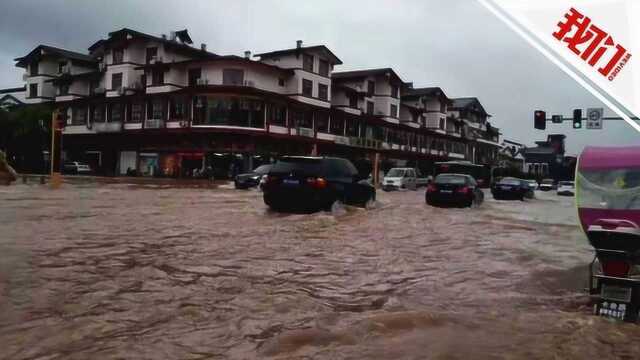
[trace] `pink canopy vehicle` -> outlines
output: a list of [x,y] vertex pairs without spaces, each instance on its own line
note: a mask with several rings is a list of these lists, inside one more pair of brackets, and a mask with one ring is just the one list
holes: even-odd
[[579,157],[576,172],[576,197],[579,219],[591,245],[595,248],[595,257],[590,267],[590,292],[596,300],[594,311],[598,315],[634,322],[638,320],[640,305],[640,235],[640,146],[633,147],[586,147]]

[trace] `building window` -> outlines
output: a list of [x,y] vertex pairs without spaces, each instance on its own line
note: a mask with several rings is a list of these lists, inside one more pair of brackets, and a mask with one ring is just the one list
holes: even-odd
[[145,56],[146,64],[150,64],[152,59],[155,58],[157,59],[158,49],[157,47],[148,47],[150,48],[146,48],[146,52]]
[[353,94],[350,94],[348,95],[349,107],[353,108],[357,108],[357,95]]
[[398,112],[398,108],[397,105],[393,104],[390,104],[390,116],[396,118],[398,117],[397,110]]
[[311,80],[303,79],[302,82],[302,95],[309,97],[312,97],[313,86],[313,82]]
[[61,74],[64,72],[65,68],[66,64],[67,66],[67,61],[60,61],[58,64],[58,73]]
[[329,75],[329,65],[328,61],[321,59],[319,61],[319,74],[323,76],[328,77]]
[[38,95],[38,84],[36,83],[34,83],[29,85],[29,97],[37,97]]
[[194,118],[194,125],[207,125],[230,126],[258,128],[264,128],[265,107],[262,101],[246,98],[236,97],[212,96],[210,97],[199,97],[196,101],[196,111],[199,115]]
[[289,108],[289,127],[295,128],[299,127],[311,129],[313,128],[313,112],[310,110],[305,110],[298,108]]
[[76,107],[72,109],[72,125],[82,125],[86,124],[87,111],[87,107]]
[[367,83],[367,96],[373,96],[375,93],[375,82],[371,80],[368,80]]
[[136,123],[140,123],[144,120],[145,104],[141,102],[133,102],[130,107],[130,115],[127,120],[129,120],[126,122]]
[[154,119],[164,120],[165,118],[165,107],[166,103],[162,98],[158,98],[153,100],[149,102],[150,110],[150,115],[151,115],[150,119]]
[[68,95],[69,91],[70,84],[66,83],[64,84],[59,85],[59,95],[61,96]]
[[124,115],[124,108],[123,104],[119,103],[114,103],[109,105],[109,117],[108,121],[111,122],[119,122],[123,121]]
[[124,53],[124,49],[122,48],[116,48],[112,50],[112,63],[115,64],[119,64],[123,63]]
[[97,123],[104,122],[104,106],[102,105],[94,105],[92,108],[91,115],[91,119],[93,123]]
[[394,98],[398,98],[399,96],[399,87],[396,85],[391,85],[391,96]]
[[164,85],[164,70],[160,69],[161,70],[153,70],[152,73],[152,86]]
[[280,87],[284,87],[285,86],[285,82],[283,78],[279,78],[278,80],[278,84]]
[[115,73],[113,74],[112,75],[112,90],[117,90],[121,88],[122,86],[123,73]]
[[231,85],[242,86],[244,83],[244,70],[238,69],[223,69],[223,85]]
[[270,124],[278,126],[286,127],[286,118],[287,110],[286,105],[273,103],[268,105],[268,112],[267,114]]
[[172,97],[170,100],[170,120],[184,120],[189,119],[190,115],[189,104],[187,97],[182,96],[178,97]]
[[318,98],[324,100],[328,100],[328,86],[324,84],[318,84]]
[[444,130],[445,128],[445,120],[444,118],[440,118],[439,121],[439,129]]
[[316,112],[315,115],[315,121],[316,131],[319,132],[325,133],[329,133],[329,116],[327,113],[323,112]]
[[373,115],[374,109],[374,103],[370,101],[367,101],[366,104],[366,114]]
[[447,108],[446,103],[445,101],[441,101],[440,104],[440,112],[444,114],[445,112],[446,114]]
[[313,67],[314,57],[311,55],[307,54],[303,54],[303,70],[305,70],[309,72],[313,72]]
[[38,74],[38,63],[36,62],[34,62],[29,65],[29,70],[30,76],[37,76]]
[[188,84],[189,86],[193,86],[197,85],[198,80],[201,78],[202,72],[201,68],[193,68],[188,70]]
[[352,137],[358,137],[359,135],[359,130],[360,126],[359,121],[354,119],[349,119],[351,120],[346,121],[346,135]]
[[332,116],[330,120],[330,134],[343,136],[344,134],[344,118],[336,116]]

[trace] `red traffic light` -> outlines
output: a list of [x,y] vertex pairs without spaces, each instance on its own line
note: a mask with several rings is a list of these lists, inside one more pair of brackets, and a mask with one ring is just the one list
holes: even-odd
[[546,130],[546,112],[541,110],[536,110],[534,113],[534,128],[542,130]]

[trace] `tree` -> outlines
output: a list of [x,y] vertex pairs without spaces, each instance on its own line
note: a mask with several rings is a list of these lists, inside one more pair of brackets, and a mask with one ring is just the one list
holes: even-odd
[[7,155],[8,162],[17,170],[21,172],[32,172],[36,173],[45,172],[45,164],[43,152],[49,148],[50,136],[50,126],[52,109],[47,105],[43,104],[41,105],[30,105],[15,107],[8,111],[0,110],[0,149],[4,149]]

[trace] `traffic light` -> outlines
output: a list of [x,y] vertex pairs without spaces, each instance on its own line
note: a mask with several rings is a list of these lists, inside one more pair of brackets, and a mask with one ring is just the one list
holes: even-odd
[[537,129],[541,130],[545,130],[546,128],[546,112],[541,110],[536,110],[534,113],[534,127]]
[[573,114],[573,128],[576,129],[581,129],[582,127],[582,109],[574,109]]

